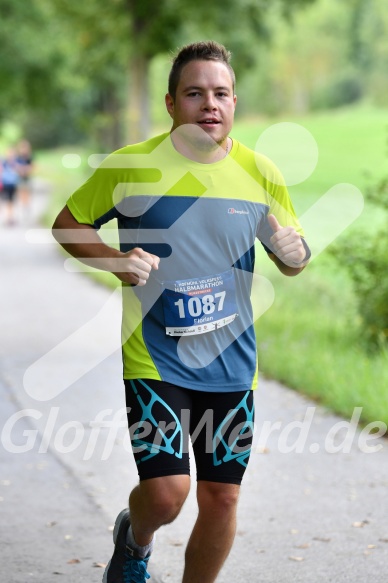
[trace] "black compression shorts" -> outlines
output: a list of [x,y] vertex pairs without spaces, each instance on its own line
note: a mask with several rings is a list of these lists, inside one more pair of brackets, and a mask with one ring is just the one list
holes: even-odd
[[247,465],[252,445],[254,414],[253,395],[252,390],[222,393],[198,391],[179,387],[165,382],[146,379],[135,380],[125,380],[127,415],[132,447],[137,465],[140,480],[171,475],[190,474],[189,448],[189,434],[191,439],[197,470],[197,480],[202,480],[235,484],[240,484]]

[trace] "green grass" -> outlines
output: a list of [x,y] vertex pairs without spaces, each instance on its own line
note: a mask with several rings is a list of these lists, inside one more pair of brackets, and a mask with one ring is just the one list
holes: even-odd
[[[317,166],[309,178],[301,183],[288,188],[299,217],[319,198],[333,186],[340,183],[351,183],[364,193],[367,186],[376,182],[378,178],[388,174],[388,118],[386,110],[364,106],[356,108],[346,108],[332,112],[321,113],[292,119],[285,118],[254,122],[241,122],[234,127],[233,135],[247,145],[253,148],[261,132],[278,122],[290,121],[301,125],[311,133],[317,143],[319,154]],[[371,224],[381,224],[381,211],[367,202],[364,211],[351,228],[371,229]]]
[[[264,375],[274,378],[310,396],[338,413],[350,418],[354,407],[363,407],[362,420],[366,422],[381,420],[388,424],[388,349],[372,356],[364,351],[361,343],[355,299],[350,281],[345,273],[325,250],[298,278],[286,278],[279,273],[258,244],[257,271],[271,280],[275,289],[274,305],[259,320],[256,325],[260,369]],[[372,182],[388,172],[386,144],[387,138],[387,112],[365,106],[289,119],[237,121],[232,136],[253,148],[261,132],[272,124],[281,121],[290,121],[301,124],[312,133],[319,147],[319,161],[312,175],[301,184],[289,188],[297,213],[302,214],[321,196],[335,184],[346,182],[354,184],[362,191]],[[90,173],[86,163],[86,155],[81,152],[84,163],[78,170],[66,170],[59,164],[64,151],[42,156],[42,163],[56,189],[46,219],[49,224],[69,195]],[[357,227],[370,233],[382,219],[380,210],[367,203],[362,214],[351,228]],[[117,279],[110,274],[93,272],[93,276],[106,285],[117,286]],[[341,245],[341,236],[335,243]]]
[[365,352],[360,341],[355,299],[348,279],[343,271],[337,269],[327,260],[321,265],[312,263],[302,274],[295,278],[283,278],[271,265],[261,270],[261,274],[269,278],[275,289],[274,305],[259,319],[256,325],[260,369],[264,375],[277,379],[285,384],[310,396],[338,413],[350,418],[355,407],[363,407],[362,420],[366,422],[381,420],[388,424],[388,350],[379,352],[373,356]]

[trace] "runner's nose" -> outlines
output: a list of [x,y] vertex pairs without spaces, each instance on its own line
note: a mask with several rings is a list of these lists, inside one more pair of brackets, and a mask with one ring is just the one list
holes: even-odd
[[202,107],[202,109],[207,110],[211,110],[213,111],[217,109],[217,104],[215,98],[213,94],[209,92],[210,93],[205,93],[203,102]]

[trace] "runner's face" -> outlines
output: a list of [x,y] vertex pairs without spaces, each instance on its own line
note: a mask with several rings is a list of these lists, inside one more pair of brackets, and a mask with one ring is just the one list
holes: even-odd
[[176,93],[175,101],[168,93],[166,97],[166,107],[173,120],[173,130],[184,124],[193,124],[199,127],[218,144],[225,146],[227,137],[232,128],[237,97],[233,93],[232,78],[226,65],[217,61],[194,60],[188,63],[182,70]]

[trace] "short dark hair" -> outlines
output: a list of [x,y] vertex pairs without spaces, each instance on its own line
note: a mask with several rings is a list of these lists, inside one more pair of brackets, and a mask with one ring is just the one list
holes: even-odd
[[182,68],[188,63],[194,60],[208,60],[221,62],[227,66],[232,80],[233,90],[235,86],[235,74],[230,64],[231,56],[231,52],[227,50],[224,46],[214,41],[202,41],[187,45],[181,48],[172,61],[172,67],[169,75],[168,84],[168,92],[175,101],[177,87],[180,79]]

